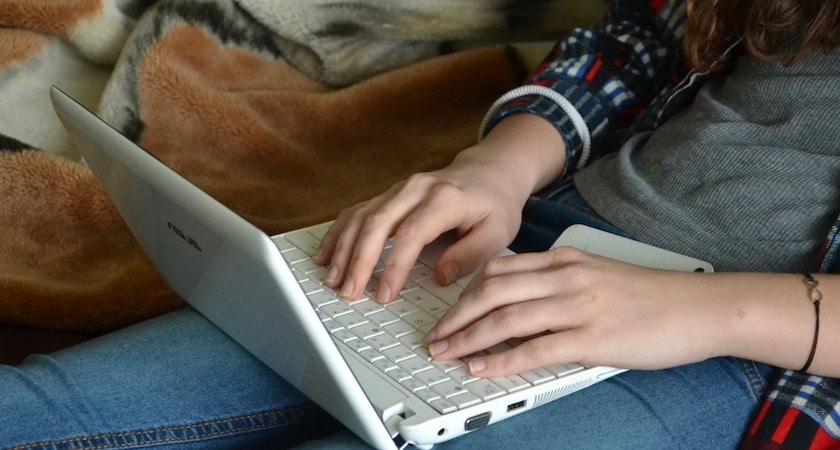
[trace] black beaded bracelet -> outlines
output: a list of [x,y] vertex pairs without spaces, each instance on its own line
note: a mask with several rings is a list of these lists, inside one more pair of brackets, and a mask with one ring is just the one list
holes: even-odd
[[818,289],[819,283],[809,272],[804,274],[805,280],[805,284],[808,289],[809,300],[813,303],[816,315],[816,319],[814,335],[811,349],[805,365],[799,370],[802,372],[806,372],[809,368],[815,355],[819,336],[820,320],[820,304],[823,296],[821,291]]

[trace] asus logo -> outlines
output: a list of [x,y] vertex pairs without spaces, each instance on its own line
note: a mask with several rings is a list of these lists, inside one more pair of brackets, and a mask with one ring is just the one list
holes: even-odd
[[180,229],[174,225],[167,221],[168,228],[176,234],[176,235],[189,244],[200,252],[202,252],[202,250],[197,242],[192,238],[187,235]]

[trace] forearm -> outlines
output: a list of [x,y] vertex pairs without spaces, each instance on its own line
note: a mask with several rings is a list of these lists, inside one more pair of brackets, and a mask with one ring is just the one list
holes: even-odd
[[[712,306],[706,318],[716,350],[712,356],[727,355],[745,358],[795,370],[802,368],[812,348],[816,321],[815,309],[802,275],[796,274],[709,274],[707,290],[699,287],[689,292],[703,292]],[[840,360],[837,349],[840,349],[840,276],[816,274],[823,297],[820,308],[820,327],[815,356],[809,370],[810,373],[836,377],[840,377]]]

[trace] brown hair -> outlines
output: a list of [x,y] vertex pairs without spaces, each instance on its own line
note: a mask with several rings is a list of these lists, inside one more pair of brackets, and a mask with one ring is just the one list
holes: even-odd
[[698,70],[713,72],[723,70],[733,55],[726,52],[730,47],[740,42],[739,48],[761,59],[790,64],[806,53],[820,47],[827,52],[840,45],[840,0],[687,0],[688,25],[684,45],[688,62]]

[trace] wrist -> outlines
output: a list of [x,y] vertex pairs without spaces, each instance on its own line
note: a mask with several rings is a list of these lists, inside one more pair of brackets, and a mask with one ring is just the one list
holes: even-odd
[[466,164],[484,168],[491,171],[495,180],[511,180],[516,186],[517,191],[527,196],[546,186],[563,173],[566,161],[565,143],[557,130],[548,122],[540,117],[528,114],[517,114],[506,118],[494,127],[483,141],[459,154],[452,165]]
[[732,280],[726,284],[727,294],[720,293],[728,305],[728,314],[719,317],[725,325],[726,332],[718,339],[722,355],[739,357],[791,369],[799,369],[805,361],[812,344],[814,329],[814,309],[808,298],[807,289],[800,274],[731,274]]

